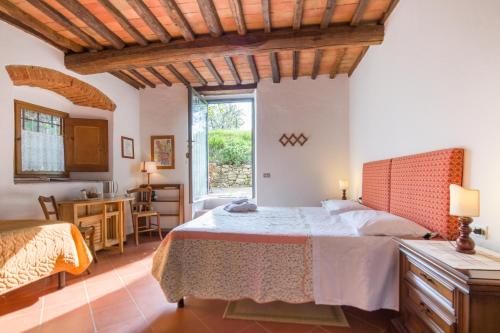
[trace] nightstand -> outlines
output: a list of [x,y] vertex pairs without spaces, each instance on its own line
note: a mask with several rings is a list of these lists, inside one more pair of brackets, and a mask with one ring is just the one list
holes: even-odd
[[393,328],[398,332],[416,332],[421,333],[436,332],[457,333],[468,332],[479,333],[500,332],[500,254],[480,247],[476,247],[477,254],[469,255],[457,252],[449,241],[417,240],[402,240],[398,239],[400,256],[400,310],[401,316],[393,320]]

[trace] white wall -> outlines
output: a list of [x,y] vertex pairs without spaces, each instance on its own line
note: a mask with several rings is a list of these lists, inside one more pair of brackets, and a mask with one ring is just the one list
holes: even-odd
[[[109,126],[110,171],[106,173],[73,173],[72,177],[82,179],[115,179],[123,190],[137,183],[140,150],[139,137],[139,98],[136,90],[108,74],[82,76],[64,69],[63,53],[44,42],[5,23],[0,21],[0,158],[0,206],[0,219],[27,218],[38,218],[43,216],[37,201],[38,195],[55,195],[58,200],[77,196],[80,189],[92,186],[99,186],[99,183],[78,182],[60,183],[14,184],[14,113],[13,100],[18,99],[69,113],[73,117],[108,119]],[[118,105],[114,113],[87,107],[76,106],[63,97],[49,91],[37,88],[13,86],[4,66],[9,64],[36,65],[54,69],[76,77],[96,87],[111,98]],[[122,135],[136,139],[136,160],[122,159],[120,141]]]
[[491,238],[483,245],[500,250],[500,206],[497,201],[500,179],[497,174],[500,169],[500,45],[498,41],[500,2],[496,0],[481,0],[475,7],[465,0],[417,0],[400,2],[391,18],[383,45],[371,48],[350,81],[350,122],[351,172],[353,187],[357,193],[361,192],[361,168],[362,162],[450,147],[462,147],[466,149],[465,186],[481,189],[481,217],[475,219],[476,223],[489,225]]
[[[338,180],[348,177],[349,160],[348,109],[348,85],[346,76],[342,75],[333,81],[327,77],[320,77],[315,80],[308,78],[301,78],[297,80],[283,79],[278,85],[269,80],[260,81],[257,91],[257,201],[259,205],[272,206],[318,206],[321,199],[339,197]],[[284,132],[288,135],[304,133],[309,139],[304,146],[296,145],[283,147],[278,140]],[[271,178],[263,178],[263,173],[271,173]]]

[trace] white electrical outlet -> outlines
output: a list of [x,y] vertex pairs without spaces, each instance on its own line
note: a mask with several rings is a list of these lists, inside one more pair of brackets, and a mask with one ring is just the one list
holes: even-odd
[[472,226],[471,224],[472,231],[471,236],[473,239],[480,240],[487,240],[488,238],[488,226],[486,225],[473,224]]

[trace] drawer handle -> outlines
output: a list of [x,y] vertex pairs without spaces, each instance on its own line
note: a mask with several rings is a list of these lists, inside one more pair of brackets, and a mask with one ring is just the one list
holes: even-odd
[[430,315],[432,312],[427,306],[424,302],[420,302],[420,304],[422,312],[424,312],[428,315]]
[[432,278],[427,274],[424,272],[420,272],[420,276],[424,278],[424,279],[430,283],[434,284],[435,285],[436,283],[433,278]]

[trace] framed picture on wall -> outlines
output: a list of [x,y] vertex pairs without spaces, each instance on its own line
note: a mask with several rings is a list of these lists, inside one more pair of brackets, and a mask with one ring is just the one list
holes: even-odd
[[175,140],[174,135],[166,135],[162,136],[151,136],[151,160],[157,162],[157,169],[175,169]]
[[121,139],[121,148],[122,158],[126,158],[133,159],[135,158],[134,147],[134,140],[131,138],[126,137],[122,136]]

